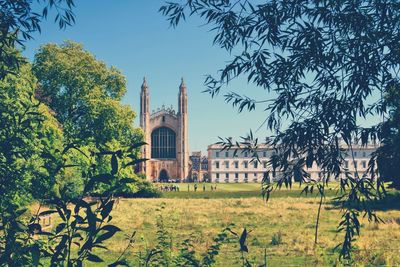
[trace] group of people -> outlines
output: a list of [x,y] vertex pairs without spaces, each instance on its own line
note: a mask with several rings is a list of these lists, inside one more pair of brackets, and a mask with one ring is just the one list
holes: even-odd
[[[196,192],[197,192],[198,188],[198,186],[196,182],[193,186],[193,191]],[[214,187],[212,184],[211,187],[211,191],[217,190],[217,186],[215,183]],[[202,187],[203,191],[206,191],[206,184],[203,184]],[[188,193],[190,190],[190,184],[188,184]]]
[[[158,186],[161,191],[168,192],[179,192],[180,190],[179,185],[171,184],[163,184]],[[205,191],[206,191],[206,185],[204,182],[202,185],[198,185],[197,183],[192,184],[188,183],[187,186],[187,190],[188,192],[191,191],[197,192],[198,188],[200,191],[199,187],[202,186],[202,190]],[[211,183],[211,191],[216,191],[217,189],[217,184],[213,185]]]
[[179,192],[179,185],[175,185],[171,184],[172,185],[162,185],[159,187],[161,191]]

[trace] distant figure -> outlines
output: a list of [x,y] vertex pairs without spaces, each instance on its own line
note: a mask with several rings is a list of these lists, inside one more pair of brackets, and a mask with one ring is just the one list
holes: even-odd
[[188,193],[190,190],[190,185],[188,183]]
[[194,186],[194,190],[196,193],[197,189],[197,184],[195,184]]
[[214,190],[217,190],[217,184],[215,184]]
[[176,188],[179,193],[179,185],[177,185]]
[[204,183],[203,186],[203,193],[206,189],[206,187]]
[[213,185],[211,185],[211,191],[213,191]]

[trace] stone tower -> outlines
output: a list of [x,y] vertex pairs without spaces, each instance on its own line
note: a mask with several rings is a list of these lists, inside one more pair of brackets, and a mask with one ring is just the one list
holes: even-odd
[[178,104],[178,113],[180,128],[181,133],[180,134],[183,138],[180,140],[181,142],[180,160],[182,171],[185,177],[188,177],[189,173],[189,162],[188,139],[188,130],[187,126],[188,122],[187,102],[186,86],[182,77],[181,82],[179,87]]
[[148,180],[166,180],[170,179],[179,180],[184,180],[188,178],[189,172],[188,124],[187,99],[186,87],[183,78],[179,87],[178,102],[178,110],[177,114],[172,108],[166,108],[164,105],[151,113],[149,111],[149,87],[145,78],[141,87],[140,100],[140,125],[144,134],[144,141],[148,144],[142,147],[142,157],[149,159],[140,165],[140,172],[145,174]]
[[[143,81],[141,88],[140,99],[140,126],[142,129],[144,133],[144,140],[147,144],[149,139],[148,134],[149,124],[150,120],[149,103],[149,95],[147,82],[145,77],[144,76]],[[144,145],[146,146],[142,146],[142,158],[150,159],[151,155],[150,150],[148,145]],[[146,173],[147,169],[147,162],[144,162],[140,167],[140,172],[145,173]]]

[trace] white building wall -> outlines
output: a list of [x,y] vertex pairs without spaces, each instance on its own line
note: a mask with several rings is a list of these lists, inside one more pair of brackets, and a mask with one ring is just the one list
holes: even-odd
[[[273,152],[272,149],[265,147],[261,147],[257,154],[260,162],[255,161],[250,153],[246,153],[242,150],[237,151],[236,155],[234,155],[234,148],[228,151],[221,151],[222,147],[218,145],[210,145],[208,148],[208,164],[209,176],[212,182],[227,182],[231,183],[240,182],[261,182],[268,167],[267,163]],[[367,170],[369,158],[376,148],[372,147],[357,147],[353,150],[354,162],[351,153],[347,152],[344,156],[347,163],[347,168],[350,173],[355,176],[356,169],[361,177]],[[321,171],[315,163],[311,168],[306,169],[309,174],[310,172],[311,179],[318,180],[322,174]],[[258,162],[255,167],[254,162]]]
[[210,146],[208,152],[209,166],[209,175],[211,178],[212,182],[228,182],[232,183],[239,182],[261,182],[266,169],[265,167],[267,163],[268,159],[271,155],[272,151],[267,149],[258,153],[258,155],[260,162],[253,160],[252,154],[239,152],[234,156],[234,150],[225,151],[220,151],[220,147],[211,148]]

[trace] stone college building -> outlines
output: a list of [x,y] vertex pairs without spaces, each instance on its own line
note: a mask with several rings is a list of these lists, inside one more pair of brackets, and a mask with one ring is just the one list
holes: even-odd
[[147,179],[153,181],[155,180],[166,181],[170,179],[179,180],[186,180],[189,175],[189,158],[188,135],[188,124],[187,101],[186,87],[183,78],[179,87],[178,102],[178,111],[177,113],[171,108],[162,107],[151,113],[149,111],[149,87],[145,78],[141,87],[140,102],[140,125],[144,133],[144,140],[147,144],[142,149],[142,157],[148,159],[140,167],[140,171],[146,175]]
[[[237,183],[242,182],[246,183],[253,182],[258,183],[262,181],[264,173],[269,169],[268,162],[273,153],[272,148],[264,145],[259,146],[257,153],[260,161],[252,160],[253,156],[239,147],[234,147],[230,150],[222,151],[222,146],[215,144],[208,146],[208,157],[202,157],[200,152],[195,152],[189,158],[188,135],[188,116],[186,87],[183,78],[179,87],[178,100],[178,112],[164,106],[150,113],[149,108],[149,88],[145,78],[141,87],[140,100],[140,125],[144,133],[144,141],[148,144],[142,147],[142,158],[149,159],[140,165],[139,170],[149,181],[193,181],[197,182],[208,181],[218,183]],[[377,147],[368,147],[354,146],[353,156],[344,146],[345,165],[342,173],[349,172],[356,176],[358,171],[363,175],[367,172],[369,158]],[[311,179],[317,180],[325,175],[315,163],[311,168],[305,168]],[[275,180],[280,178],[280,173],[278,172],[276,177],[271,178]],[[236,148],[238,153],[233,153]]]

